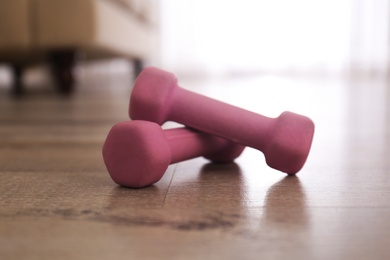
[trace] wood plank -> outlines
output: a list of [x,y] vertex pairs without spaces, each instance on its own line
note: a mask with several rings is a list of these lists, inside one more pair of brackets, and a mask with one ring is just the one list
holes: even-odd
[[[112,182],[102,160],[101,149],[107,132],[114,123],[127,119],[129,77],[96,76],[81,80],[80,89],[73,98],[63,99],[51,93],[36,92],[18,101],[2,94],[0,99],[0,259],[245,259],[388,259],[390,239],[390,182],[389,175],[390,137],[390,93],[387,80],[372,80],[350,81],[331,79],[305,79],[262,76],[212,80],[183,80],[180,84],[191,90],[270,116],[276,116],[285,109],[309,115],[316,122],[316,133],[311,153],[303,170],[294,178],[267,167],[261,152],[249,148],[232,164],[213,164],[202,157],[170,166],[161,181],[150,187],[139,189],[122,188]],[[174,127],[178,124],[168,123],[163,127]]]

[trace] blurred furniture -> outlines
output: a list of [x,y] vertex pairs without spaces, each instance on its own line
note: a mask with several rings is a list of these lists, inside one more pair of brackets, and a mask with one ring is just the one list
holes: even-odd
[[157,2],[152,0],[11,0],[0,0],[0,61],[10,64],[13,69],[14,79],[14,85],[13,90],[15,94],[21,94],[23,89],[21,79],[24,68],[29,65],[42,62],[48,62],[60,93],[71,93],[75,82],[72,68],[79,53],[87,59],[104,59],[118,57],[126,57],[134,63],[136,73],[142,68],[142,64],[149,58],[153,49],[156,8]]

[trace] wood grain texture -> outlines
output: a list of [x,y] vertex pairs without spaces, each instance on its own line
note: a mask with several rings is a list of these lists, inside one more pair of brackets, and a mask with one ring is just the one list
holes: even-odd
[[[317,125],[312,149],[306,164],[297,177],[289,177],[266,166],[262,153],[248,148],[234,163],[223,165],[209,163],[206,159],[198,158],[170,166],[162,180],[153,186],[141,189],[127,189],[114,185],[103,164],[101,150],[105,137],[112,125],[127,118],[128,97],[132,80],[126,77],[98,74],[81,80],[78,93],[71,99],[63,99],[50,92],[32,90],[25,98],[15,100],[5,94],[5,86],[0,88],[0,259],[331,259],[388,259],[390,240],[390,161],[390,97],[389,82],[385,79],[348,80],[342,79],[290,78],[263,76],[212,80],[182,80],[182,86],[199,93],[269,116],[276,116],[285,109],[310,116]],[[165,127],[176,126],[170,122]]]

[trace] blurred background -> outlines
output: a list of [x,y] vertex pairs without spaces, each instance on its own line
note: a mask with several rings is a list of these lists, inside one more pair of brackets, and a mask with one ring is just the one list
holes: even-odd
[[280,0],[270,1],[266,0],[254,1],[250,0],[236,1],[208,0],[190,1],[171,0],[163,2],[161,9],[162,64],[174,70],[182,70],[188,73],[195,71],[201,73],[238,73],[259,72],[312,74],[377,73],[386,73],[389,54],[389,1],[383,0]]
[[167,0],[163,1],[151,0],[73,0],[69,1],[53,0],[0,0],[0,88],[11,89],[17,94],[31,82],[47,82],[47,78],[51,78],[63,93],[72,92],[79,77],[88,77],[88,72],[109,73],[138,73],[143,66],[150,65],[161,67],[182,76],[232,76],[264,73],[312,76],[384,76],[388,75],[389,59],[390,5],[388,0],[236,0],[229,1],[217,0]]

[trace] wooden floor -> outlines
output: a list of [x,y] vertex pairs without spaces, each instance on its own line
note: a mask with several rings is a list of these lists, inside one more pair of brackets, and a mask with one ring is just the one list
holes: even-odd
[[[50,91],[48,86],[31,86],[26,97],[15,101],[7,93],[7,85],[0,87],[0,259],[390,259],[390,82],[379,78],[355,80],[320,78],[295,78],[268,76],[195,80],[181,80],[181,85],[192,90],[268,116],[276,116],[285,109],[310,116],[316,122],[316,132],[311,153],[303,170],[295,177],[289,177],[268,167],[261,152],[248,148],[233,164],[215,165],[202,158],[171,165],[161,181],[151,187],[140,189],[121,188],[112,182],[102,161],[101,150],[106,134],[114,123],[127,119],[128,98],[132,83],[131,77],[98,74],[82,75],[77,94],[72,98],[62,98]],[[174,127],[174,123],[163,127]]]

